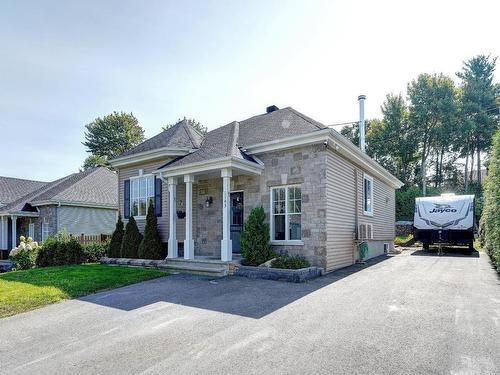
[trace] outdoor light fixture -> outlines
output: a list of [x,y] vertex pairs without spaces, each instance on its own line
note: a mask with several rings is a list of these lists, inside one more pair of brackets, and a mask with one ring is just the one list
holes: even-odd
[[213,197],[211,196],[207,197],[207,198],[205,202],[205,206],[208,208],[212,205],[213,201]]

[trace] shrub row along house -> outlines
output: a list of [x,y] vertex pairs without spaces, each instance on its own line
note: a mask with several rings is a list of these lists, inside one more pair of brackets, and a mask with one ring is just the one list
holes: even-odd
[[395,212],[395,191],[402,183],[336,131],[327,127],[289,107],[281,109],[271,105],[265,113],[239,122],[235,121],[202,135],[183,120],[111,161],[112,166],[117,170],[119,181],[119,210],[125,221],[133,216],[143,231],[148,204],[154,202],[160,235],[170,258],[193,259],[197,256],[210,256],[219,258],[223,261],[231,261],[233,254],[240,252],[240,236],[244,222],[253,207],[263,206],[269,223],[271,243],[276,252],[303,255],[312,265],[321,267],[328,271],[353,264],[358,257],[357,240],[366,239],[369,244],[369,258],[381,254],[393,247]]
[[60,231],[76,235],[84,234],[88,235],[109,234],[113,232],[117,215],[117,174],[104,167],[98,167],[82,172],[73,174],[49,183],[42,182],[0,177],[0,248],[5,258],[10,250],[18,245],[20,236],[32,237],[36,241],[40,242]]

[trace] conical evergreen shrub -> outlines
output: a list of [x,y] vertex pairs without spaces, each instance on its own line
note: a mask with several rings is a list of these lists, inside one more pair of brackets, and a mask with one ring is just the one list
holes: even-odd
[[269,227],[265,222],[265,213],[263,207],[259,207],[253,208],[244,226],[241,236],[241,252],[244,259],[244,264],[249,265],[259,265],[275,257],[275,253],[271,250],[270,240]]
[[124,235],[124,224],[121,218],[121,215],[119,215],[114,232],[113,232],[109,246],[108,253],[108,257],[115,258],[119,258],[121,255],[121,248],[122,242]]
[[155,213],[154,205],[150,203],[148,210],[146,218],[146,223],[144,232],[144,236],[140,244],[139,249],[139,258],[146,259],[162,259],[162,244],[159,232],[157,226],[157,219]]
[[142,235],[139,231],[135,220],[133,216],[131,216],[126,226],[121,248],[121,258],[138,258],[138,251],[140,243],[142,240]]

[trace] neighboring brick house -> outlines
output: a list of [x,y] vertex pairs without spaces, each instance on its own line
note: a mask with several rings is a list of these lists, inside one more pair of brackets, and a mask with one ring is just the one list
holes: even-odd
[[82,172],[73,174],[49,183],[0,177],[0,198],[3,204],[0,208],[0,249],[3,253],[7,253],[18,244],[20,235],[33,237],[35,241],[42,241],[51,235],[63,230],[70,234],[81,235],[111,234],[114,229],[116,221],[118,198],[116,193],[118,180],[115,172],[103,167],[98,167]]
[[177,258],[181,253],[185,259],[193,259],[197,256],[212,256],[230,262],[233,253],[240,252],[240,236],[244,223],[252,208],[263,205],[270,225],[271,244],[276,251],[304,255],[312,264],[328,271],[350,265],[357,259],[357,245],[362,239],[369,242],[369,258],[381,254],[393,246],[395,216],[395,190],[403,184],[336,131],[327,127],[289,107],[282,109],[272,106],[265,113],[240,122],[236,121],[201,135],[184,120],[111,161],[118,174],[119,209],[125,220],[133,214],[142,232],[149,202],[154,202],[161,237],[170,258]]

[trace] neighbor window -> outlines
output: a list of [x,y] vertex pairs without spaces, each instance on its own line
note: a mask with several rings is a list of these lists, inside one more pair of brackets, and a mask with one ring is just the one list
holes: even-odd
[[131,179],[130,184],[130,211],[132,216],[137,216],[141,217],[146,216],[148,207],[154,200],[154,176],[145,176]]
[[285,186],[285,187],[271,188],[271,239],[274,241],[286,241],[301,240],[301,201],[302,203],[301,188],[298,186]]
[[49,235],[49,226],[48,222],[43,221],[41,227],[41,236],[42,242],[48,239]]
[[363,213],[366,215],[373,215],[373,178],[367,175],[364,175],[363,182]]
[[33,240],[34,238],[34,223],[29,223],[28,230],[28,236],[32,238]]

